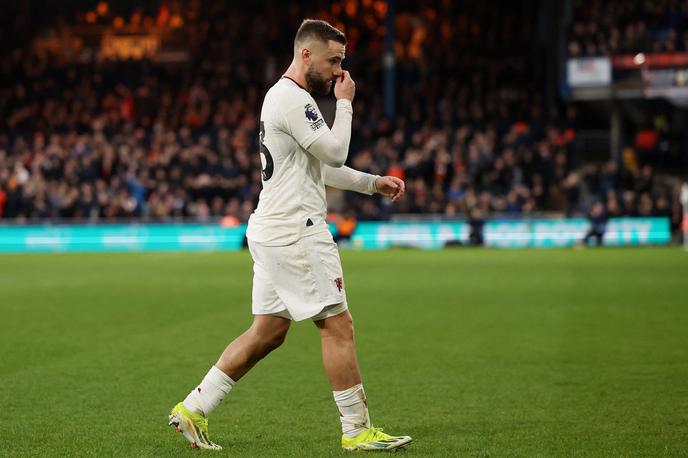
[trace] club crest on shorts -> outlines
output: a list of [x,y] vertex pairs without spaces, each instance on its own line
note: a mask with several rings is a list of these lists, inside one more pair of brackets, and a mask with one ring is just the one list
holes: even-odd
[[339,277],[333,280],[339,292],[341,292],[343,288],[343,281],[342,277]]

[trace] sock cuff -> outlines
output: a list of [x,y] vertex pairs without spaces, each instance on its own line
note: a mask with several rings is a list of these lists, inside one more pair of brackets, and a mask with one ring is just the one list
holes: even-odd
[[214,365],[213,365],[206,376],[206,380],[212,383],[225,393],[229,392],[236,383],[236,382],[221,370]]
[[365,399],[365,393],[362,384],[358,384],[354,386],[345,390],[339,391],[333,391],[333,395],[335,402],[339,405],[351,405],[364,399]]

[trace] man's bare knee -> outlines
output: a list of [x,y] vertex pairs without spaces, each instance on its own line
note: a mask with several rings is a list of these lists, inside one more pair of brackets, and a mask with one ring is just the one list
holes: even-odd
[[354,329],[352,317],[348,310],[338,314],[338,315],[314,322],[320,330],[321,337],[331,337],[343,340],[349,340],[353,341],[354,337]]
[[266,348],[270,351],[274,350],[282,345],[286,339],[288,328],[281,331],[275,333],[264,341]]
[[286,338],[291,322],[290,320],[281,317],[265,316],[257,316],[252,325],[250,331],[258,342],[263,351],[261,352],[266,354],[282,345]]

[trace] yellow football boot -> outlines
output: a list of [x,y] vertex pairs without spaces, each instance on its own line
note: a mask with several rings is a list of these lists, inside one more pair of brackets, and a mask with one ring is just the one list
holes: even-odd
[[176,431],[180,433],[191,443],[191,447],[196,448],[216,450],[222,450],[221,446],[210,441],[208,437],[208,420],[203,416],[190,411],[180,401],[172,410],[169,415],[169,421],[168,425],[175,427]]
[[342,436],[342,448],[348,451],[364,450],[367,451],[390,451],[402,449],[412,442],[412,438],[408,436],[392,436],[383,432],[382,428],[370,427],[355,437],[351,438],[346,436]]

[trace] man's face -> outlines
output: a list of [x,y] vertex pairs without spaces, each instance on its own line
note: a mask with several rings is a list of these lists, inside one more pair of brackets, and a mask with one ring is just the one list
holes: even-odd
[[307,64],[306,81],[311,91],[322,96],[328,94],[331,88],[333,80],[342,75],[342,69],[341,65],[345,57],[345,45],[331,40],[327,44],[317,41],[313,41],[310,47],[310,53],[307,59]]

